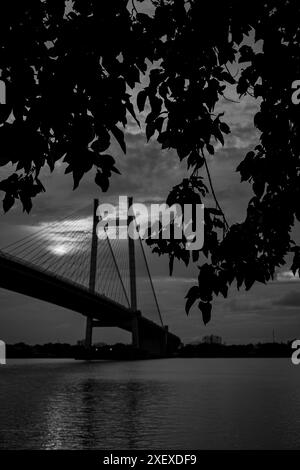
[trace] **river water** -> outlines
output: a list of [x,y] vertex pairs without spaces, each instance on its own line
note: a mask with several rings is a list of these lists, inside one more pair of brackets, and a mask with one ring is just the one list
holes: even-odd
[[177,359],[171,359],[125,362],[97,362],[91,363],[69,360],[9,360],[7,366],[0,366],[0,449],[231,449],[300,449],[300,366],[294,366],[289,359]]

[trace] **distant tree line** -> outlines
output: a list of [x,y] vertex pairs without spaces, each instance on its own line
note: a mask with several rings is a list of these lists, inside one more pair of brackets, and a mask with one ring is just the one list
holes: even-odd
[[[286,343],[265,343],[238,345],[230,345],[209,343],[187,344],[180,347],[174,356],[179,357],[199,357],[203,358],[208,357],[230,358],[239,357],[243,358],[260,357],[291,357],[292,351],[290,341]],[[18,343],[11,345],[7,345],[7,358],[83,358],[85,352],[84,347],[80,345],[72,345],[65,343],[49,343],[42,345],[30,345],[23,343]],[[93,346],[92,356],[96,359],[106,359],[127,360],[136,358],[135,353],[131,345],[119,343],[112,345]]]

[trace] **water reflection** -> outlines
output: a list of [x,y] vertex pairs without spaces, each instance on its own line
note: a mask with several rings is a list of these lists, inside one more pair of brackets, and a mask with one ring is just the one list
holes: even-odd
[[131,380],[119,383],[115,381],[109,382],[102,379],[80,379],[74,383],[65,384],[62,390],[54,390],[48,397],[48,403],[45,415],[45,432],[40,443],[44,448],[58,449],[67,447],[78,448],[117,448],[136,449],[140,444],[141,440],[146,442],[148,436],[155,433],[160,417],[155,414],[162,407],[166,407],[168,400],[167,388],[162,384],[149,381],[142,383]]
[[89,364],[76,362],[52,361],[13,365],[0,369],[0,448],[89,449],[218,448],[297,448],[300,444],[300,401],[299,397],[300,379],[298,371],[285,360],[171,360]]

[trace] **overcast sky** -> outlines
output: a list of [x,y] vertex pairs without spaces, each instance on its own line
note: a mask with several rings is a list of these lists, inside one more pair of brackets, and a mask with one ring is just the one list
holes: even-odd
[[[218,298],[214,301],[212,320],[207,326],[203,325],[200,312],[194,307],[187,318],[184,309],[184,295],[194,283],[197,267],[187,269],[181,264],[176,264],[173,277],[169,278],[167,258],[159,258],[146,250],[164,321],[184,342],[197,341],[207,334],[219,334],[227,343],[252,342],[272,340],[273,328],[277,340],[286,340],[300,336],[300,282],[290,272],[288,263],[277,275],[277,280],[266,285],[255,284],[250,292],[238,291],[232,286],[228,299]],[[132,195],[136,202],[164,201],[172,187],[183,179],[186,173],[186,162],[180,163],[178,158],[173,152],[161,150],[159,144],[152,140],[147,145],[143,128],[139,129],[133,120],[129,118],[129,125],[126,133],[127,155],[123,154],[116,142],[112,142],[111,151],[122,174],[113,176],[109,191],[103,195],[94,182],[94,172],[87,174],[76,191],[72,191],[72,175],[64,175],[65,165],[62,161],[58,163],[53,173],[46,169],[42,172],[42,180],[46,189],[46,193],[36,197],[31,215],[24,215],[18,203],[8,214],[0,216],[0,248],[21,238],[41,226],[71,213],[77,209],[90,205],[89,209],[83,210],[83,218],[91,213],[93,197],[98,197],[101,202],[115,202],[119,195]],[[224,148],[217,144],[215,157],[209,157],[209,164],[217,196],[230,222],[242,221],[246,212],[247,202],[251,196],[251,186],[247,183],[241,183],[236,168],[247,152],[255,146],[259,138],[253,126],[253,117],[258,104],[249,96],[241,100],[234,94],[233,90],[228,89],[226,94],[229,99],[220,103],[220,111],[225,111],[224,119],[230,124],[232,132],[226,137]],[[73,342],[83,338],[85,318],[76,313],[17,294],[0,289],[0,338],[8,343],[23,341],[30,343],[42,343],[50,341]],[[154,312],[154,303],[144,281],[144,272],[138,270],[139,308]],[[130,340],[129,335],[120,330],[106,329],[95,332],[95,340],[109,342]],[[52,251],[58,262],[63,263],[64,250],[61,243],[48,237],[45,241],[45,247]],[[0,168],[0,178],[10,174],[11,167]],[[138,257],[138,268],[141,264]]]

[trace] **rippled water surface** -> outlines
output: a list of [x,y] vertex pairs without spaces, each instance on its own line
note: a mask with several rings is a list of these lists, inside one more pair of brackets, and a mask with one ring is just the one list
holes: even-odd
[[290,359],[166,359],[162,360],[127,362],[101,362],[89,363],[65,360],[10,360],[6,366],[0,366],[0,448],[5,449],[157,449],[162,448],[175,449],[258,448],[269,449],[300,448],[300,366],[292,366]]

